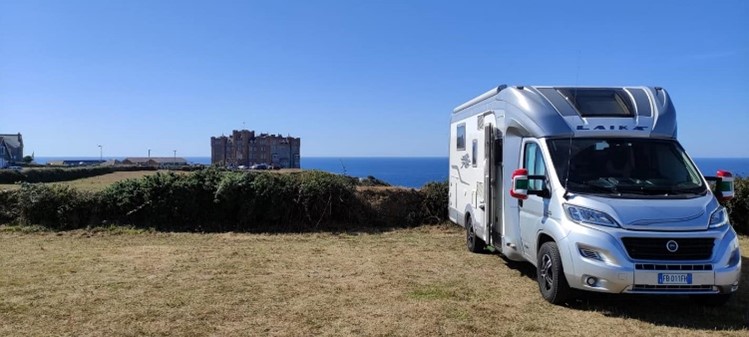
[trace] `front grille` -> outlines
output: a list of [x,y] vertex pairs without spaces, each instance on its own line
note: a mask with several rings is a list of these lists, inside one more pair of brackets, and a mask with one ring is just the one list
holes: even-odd
[[674,270],[681,271],[685,270],[694,271],[709,271],[713,270],[712,264],[635,264],[635,269],[640,270],[656,270],[660,271],[667,270]]
[[702,292],[713,292],[713,286],[709,285],[655,285],[635,284],[632,289],[633,291],[644,292],[653,291],[651,292],[661,291],[684,292],[693,292],[697,291]]
[[[622,241],[630,257],[634,259],[649,260],[706,260],[711,257],[714,244],[714,238],[643,238],[625,237]],[[678,244],[678,249],[674,252],[670,252],[667,248],[667,243],[672,240]]]

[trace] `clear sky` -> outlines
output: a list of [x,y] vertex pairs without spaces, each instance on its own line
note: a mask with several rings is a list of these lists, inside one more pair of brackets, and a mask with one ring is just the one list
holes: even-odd
[[666,87],[676,104],[681,144],[695,157],[749,157],[749,1],[393,1],[150,1],[0,1],[0,133],[23,133],[26,153],[41,156],[98,156],[101,143],[105,156],[145,156],[150,148],[154,156],[171,156],[174,149],[181,156],[210,156],[210,138],[242,128],[302,137],[302,156],[447,156],[449,114],[454,107],[499,84],[653,85]]

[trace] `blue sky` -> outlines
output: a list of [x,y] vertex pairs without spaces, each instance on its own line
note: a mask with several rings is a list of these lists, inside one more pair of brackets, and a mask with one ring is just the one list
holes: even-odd
[[242,128],[302,137],[302,156],[447,156],[449,114],[455,106],[499,84],[657,85],[669,90],[677,108],[680,140],[690,154],[697,157],[749,157],[749,8],[748,1],[226,1],[0,1],[0,133],[24,133],[25,151],[40,156],[98,156],[101,143],[105,156],[158,155],[210,156],[210,137]]

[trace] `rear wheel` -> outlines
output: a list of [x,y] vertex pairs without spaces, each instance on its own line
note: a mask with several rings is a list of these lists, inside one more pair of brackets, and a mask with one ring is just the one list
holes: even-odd
[[483,252],[486,245],[482,239],[477,236],[474,230],[471,218],[469,214],[466,218],[466,224],[465,222],[466,230],[466,244],[469,251],[475,253],[479,253]]
[[694,295],[690,296],[690,299],[697,304],[701,306],[710,307],[717,307],[722,306],[728,302],[732,294],[712,294],[710,295]]
[[538,254],[537,269],[537,280],[540,291],[544,299],[553,304],[564,304],[571,295],[571,290],[564,275],[561,259],[556,242],[550,241],[543,244],[540,249]]

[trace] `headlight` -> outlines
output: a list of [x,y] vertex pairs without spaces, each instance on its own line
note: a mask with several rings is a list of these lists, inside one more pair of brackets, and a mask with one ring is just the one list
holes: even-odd
[[564,204],[566,212],[570,219],[575,222],[610,227],[620,227],[618,223],[610,216],[603,212],[583,207]]
[[738,265],[741,260],[741,256],[740,252],[738,248],[737,248],[733,250],[731,255],[727,264],[727,267],[732,267]]
[[729,220],[727,212],[725,208],[721,206],[717,209],[711,214],[708,228],[719,228],[727,224],[728,224]]

